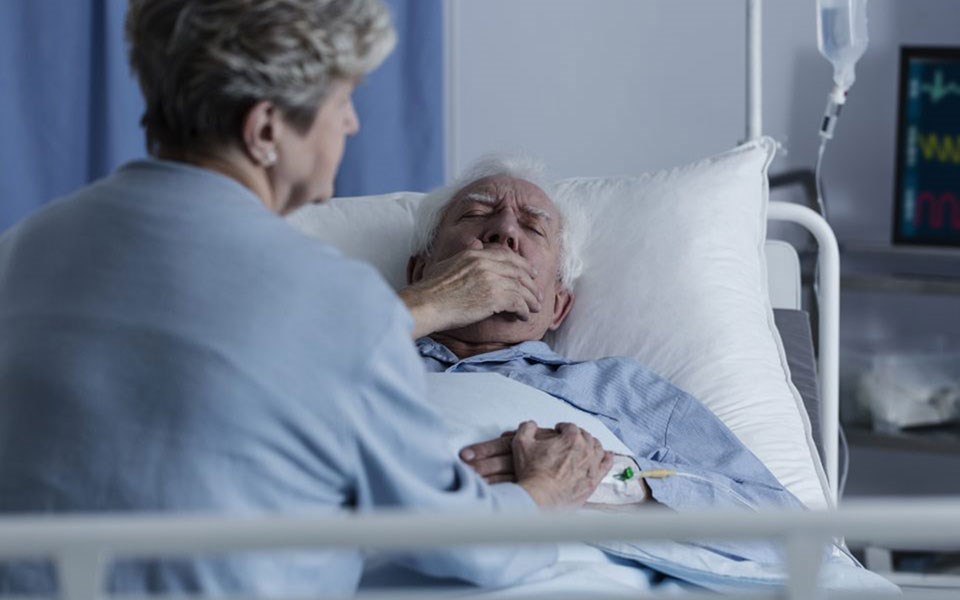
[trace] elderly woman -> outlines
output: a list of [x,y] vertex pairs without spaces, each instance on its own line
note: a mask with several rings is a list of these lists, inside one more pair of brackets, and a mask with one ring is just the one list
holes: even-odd
[[[131,61],[147,104],[143,122],[152,159],[130,163],[109,177],[52,204],[0,237],[0,511],[8,513],[129,511],[310,512],[394,506],[436,510],[520,510],[584,502],[611,461],[591,437],[573,428],[546,440],[534,439],[535,426],[526,423],[516,439],[517,483],[490,486],[447,451],[444,428],[423,402],[425,376],[410,339],[413,323],[410,314],[374,271],[294,232],[278,215],[330,197],[345,139],[360,127],[350,99],[354,83],[387,56],[395,40],[386,10],[378,0],[131,0],[126,21]],[[269,592],[283,595],[350,592],[355,587],[363,564],[358,552],[328,552],[295,557],[122,563],[112,570],[109,585],[114,591],[218,591]],[[553,550],[456,550],[408,558],[420,570],[490,584],[506,583],[554,560]],[[0,568],[0,592],[49,592],[54,583],[46,564],[20,563]]]

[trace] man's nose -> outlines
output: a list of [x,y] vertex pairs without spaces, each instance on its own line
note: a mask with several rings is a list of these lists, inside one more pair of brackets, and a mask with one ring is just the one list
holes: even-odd
[[508,217],[502,217],[489,224],[491,225],[485,233],[482,241],[486,244],[497,244],[502,245],[514,251],[518,251],[518,227],[516,221]]

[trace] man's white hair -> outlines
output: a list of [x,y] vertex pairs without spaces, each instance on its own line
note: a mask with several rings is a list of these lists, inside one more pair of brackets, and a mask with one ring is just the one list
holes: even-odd
[[555,193],[555,186],[546,179],[543,163],[530,157],[518,156],[486,155],[471,164],[454,183],[437,189],[423,197],[418,208],[412,245],[412,254],[426,256],[430,253],[446,208],[458,192],[479,179],[496,176],[507,176],[527,181],[537,186],[550,198],[560,215],[560,238],[561,248],[559,274],[562,285],[572,291],[575,283],[583,270],[582,249],[587,237],[588,224],[582,207],[566,194],[560,195]]

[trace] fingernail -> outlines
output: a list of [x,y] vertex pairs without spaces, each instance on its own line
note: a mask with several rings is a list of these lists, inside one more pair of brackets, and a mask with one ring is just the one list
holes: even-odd
[[473,450],[466,449],[461,451],[460,455],[462,459],[466,461],[470,461],[474,459],[476,455]]

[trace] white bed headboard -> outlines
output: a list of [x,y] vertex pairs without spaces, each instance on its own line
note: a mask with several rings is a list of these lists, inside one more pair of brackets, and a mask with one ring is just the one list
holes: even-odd
[[773,308],[786,309],[801,309],[801,276],[799,258],[795,248],[790,244],[781,240],[767,240],[765,247],[768,287],[769,295]]

